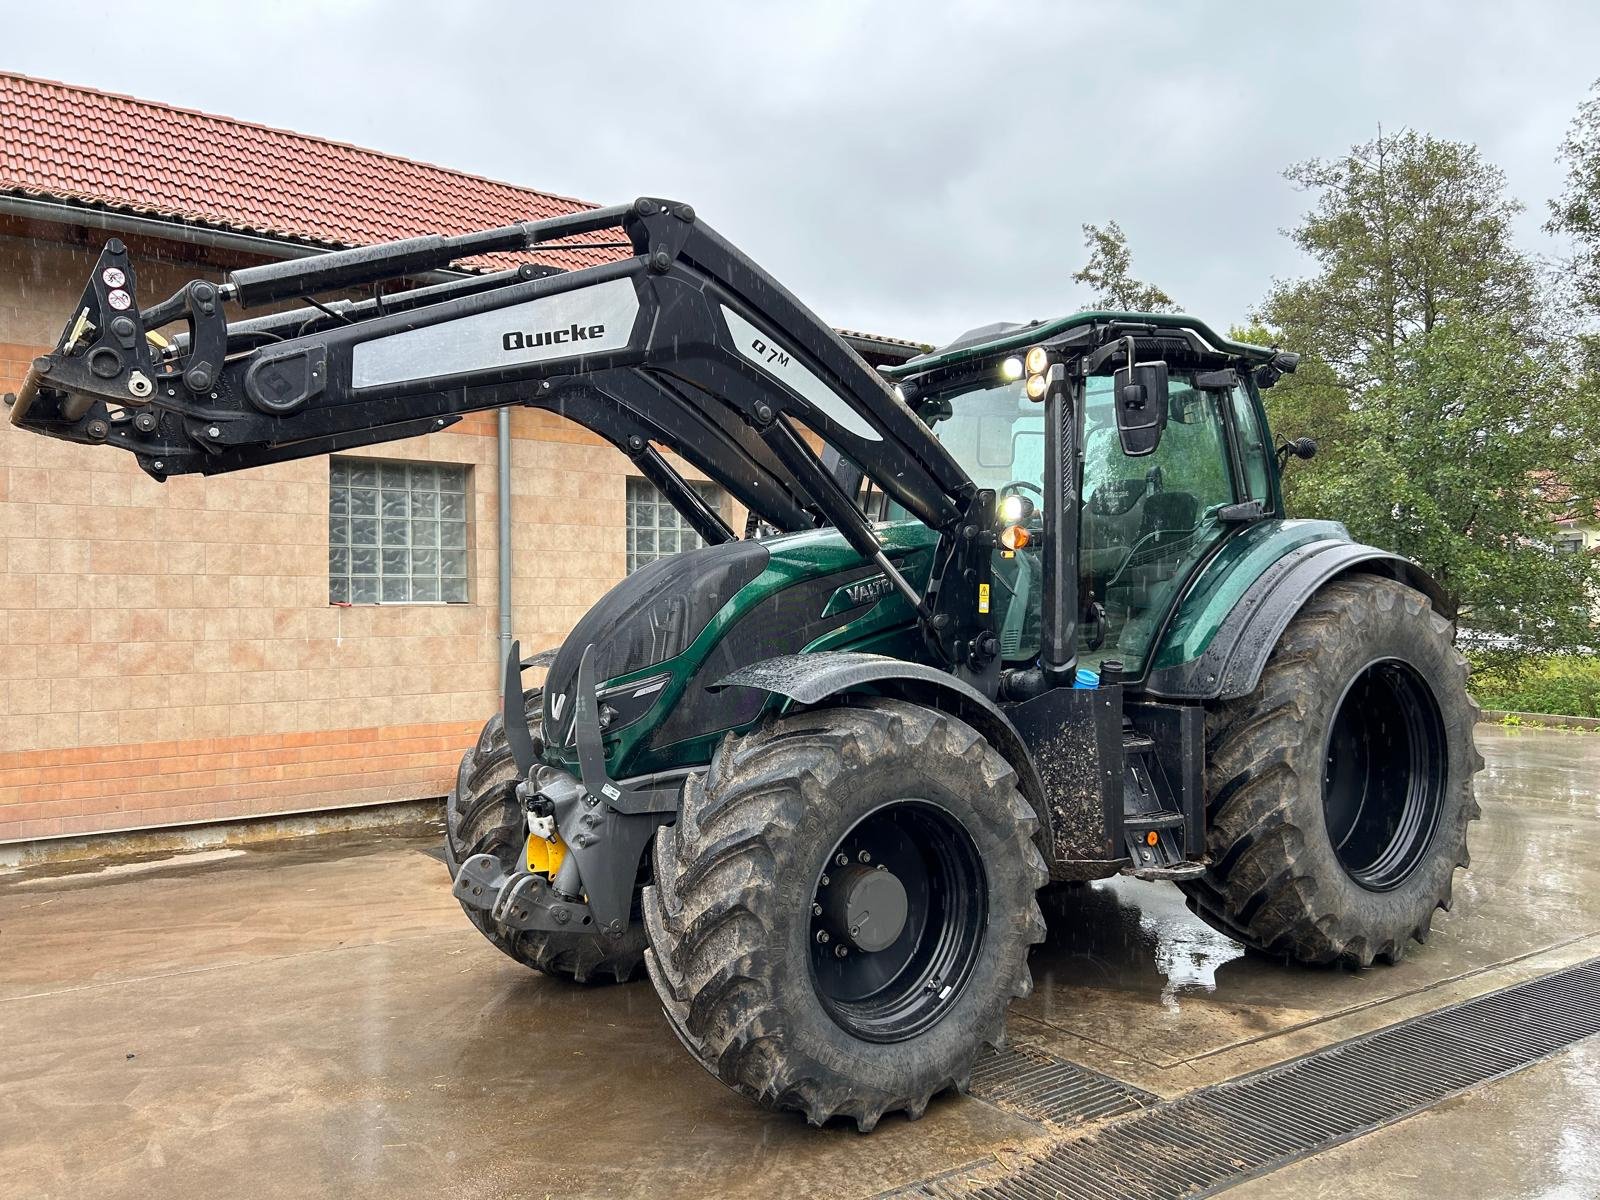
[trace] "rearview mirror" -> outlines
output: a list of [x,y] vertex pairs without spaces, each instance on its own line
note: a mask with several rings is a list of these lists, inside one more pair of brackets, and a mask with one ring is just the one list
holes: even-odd
[[1168,418],[1169,396],[1168,366],[1164,361],[1134,365],[1117,370],[1114,375],[1115,411],[1121,445],[1126,457],[1147,456],[1157,448]]

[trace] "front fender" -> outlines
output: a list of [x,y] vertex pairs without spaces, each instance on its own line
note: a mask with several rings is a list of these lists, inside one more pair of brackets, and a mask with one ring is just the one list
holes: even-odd
[[891,697],[953,713],[982,734],[1017,772],[1020,787],[1044,826],[1049,821],[1044,789],[1035,762],[1017,728],[995,702],[963,680],[934,667],[877,654],[849,651],[821,651],[779,656],[742,667],[718,681],[711,690],[743,686],[786,697],[796,703],[810,706],[844,694],[867,692]]
[[[1170,645],[1165,642],[1145,685],[1147,694],[1157,698],[1179,700],[1236,699],[1253,691],[1280,636],[1294,616],[1319,589],[1340,576],[1352,573],[1381,574],[1425,593],[1439,613],[1453,620],[1455,613],[1443,591],[1421,567],[1400,555],[1339,537],[1322,536],[1294,546],[1257,573],[1231,603],[1198,655],[1174,663]],[[1343,534],[1341,526],[1321,522],[1305,524],[1324,525]]]

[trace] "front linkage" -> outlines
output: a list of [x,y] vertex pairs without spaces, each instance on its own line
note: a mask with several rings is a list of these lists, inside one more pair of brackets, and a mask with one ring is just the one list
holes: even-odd
[[462,863],[452,890],[460,902],[488,914],[494,921],[513,931],[571,932],[593,926],[604,937],[620,939],[628,926],[637,866],[654,831],[677,812],[682,785],[654,779],[614,781],[607,772],[594,675],[594,646],[586,647],[578,670],[573,731],[581,778],[539,762],[538,747],[526,724],[515,718],[523,706],[519,645],[514,642],[506,663],[504,705],[507,735],[518,774],[513,789],[518,806],[527,814],[528,836],[565,849],[558,869],[535,874],[524,851],[510,871],[496,854],[480,853]]

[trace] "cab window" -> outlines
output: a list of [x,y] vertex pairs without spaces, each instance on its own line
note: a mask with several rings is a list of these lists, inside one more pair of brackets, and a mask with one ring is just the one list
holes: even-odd
[[1168,422],[1157,449],[1149,455],[1129,458],[1122,451],[1114,416],[1112,379],[1108,376],[1088,379],[1085,403],[1083,497],[1080,525],[1080,597],[1088,613],[1079,625],[1079,657],[1091,668],[1108,659],[1120,660],[1129,676],[1142,674],[1160,624],[1178,588],[1226,531],[1217,514],[1237,499],[1230,463],[1224,393],[1196,389],[1190,374],[1175,370],[1171,375]]
[[1260,500],[1264,506],[1271,508],[1270,473],[1267,465],[1269,449],[1263,424],[1255,402],[1244,386],[1232,388],[1230,399],[1239,444],[1241,464],[1244,472],[1245,498]]
[[1003,660],[1011,664],[1032,663],[1040,654],[1043,581],[1042,568],[1045,446],[1043,405],[1027,398],[1019,381],[969,391],[937,402],[923,414],[933,431],[980,488],[993,489],[1000,497],[1017,496],[1028,502],[1024,523],[1033,535],[1030,544],[1015,553],[997,549],[993,560],[991,601]]

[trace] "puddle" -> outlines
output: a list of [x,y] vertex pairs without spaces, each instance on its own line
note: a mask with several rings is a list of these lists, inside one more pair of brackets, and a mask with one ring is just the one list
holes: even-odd
[[1184,994],[1209,994],[1217,989],[1217,969],[1245,954],[1241,945],[1205,926],[1188,912],[1181,893],[1171,885],[1121,878],[1054,890],[1043,898],[1049,933],[1047,940],[1036,952],[1032,965],[1038,982],[1140,992],[1158,1000],[1169,1011],[1177,1012]]
[[110,878],[143,874],[170,868],[196,866],[243,856],[248,852],[238,848],[220,849],[177,853],[158,858],[116,862],[86,869],[75,870],[68,873],[43,875],[9,884],[9,890],[23,890],[44,886],[58,886],[75,882],[97,882]]

